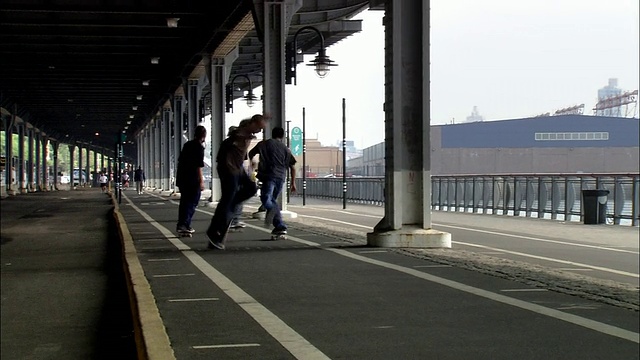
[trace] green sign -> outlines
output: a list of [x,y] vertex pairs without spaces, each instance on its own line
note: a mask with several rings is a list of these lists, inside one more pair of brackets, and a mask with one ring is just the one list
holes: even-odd
[[302,154],[303,148],[302,130],[298,127],[295,127],[291,129],[290,140],[290,147],[291,151],[294,156],[298,156]]

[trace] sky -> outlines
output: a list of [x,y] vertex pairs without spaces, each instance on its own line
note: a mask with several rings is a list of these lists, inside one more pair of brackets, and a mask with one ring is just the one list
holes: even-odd
[[[486,121],[529,117],[585,103],[584,115],[591,115],[597,100],[597,91],[608,84],[608,78],[618,78],[618,88],[631,91],[639,89],[639,8],[637,0],[537,0],[533,1],[489,0],[438,0],[430,2],[430,81],[430,117],[432,125],[464,122],[475,106]],[[352,18],[363,20],[362,31],[328,48],[327,55],[340,66],[331,68],[329,75],[322,79],[316,76],[312,67],[306,65],[314,56],[305,56],[305,64],[298,64],[297,86],[285,85],[286,117],[291,127],[302,126],[302,107],[306,109],[307,138],[318,138],[325,146],[337,144],[342,138],[342,98],[346,100],[347,139],[355,141],[356,148],[364,148],[384,141],[384,28],[382,24],[383,11],[365,11]],[[233,114],[227,113],[227,126],[236,124],[242,119],[261,111],[261,102],[249,109],[243,101],[235,101]]]

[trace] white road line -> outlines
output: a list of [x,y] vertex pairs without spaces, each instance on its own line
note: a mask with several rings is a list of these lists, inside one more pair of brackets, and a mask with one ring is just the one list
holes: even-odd
[[245,344],[228,344],[214,345],[210,345],[192,346],[193,349],[205,349],[224,348],[228,348],[249,347],[257,347],[262,345],[255,343],[247,343]]
[[[532,303],[516,299],[425,273],[420,271],[358,255],[342,249],[325,248],[323,249],[349,258],[397,271],[452,288],[482,297],[587,328],[599,332],[634,342],[640,344],[640,334],[607,324]],[[268,332],[295,356],[301,355],[305,359],[329,359],[324,354],[314,347],[287,325],[248,295],[194,252],[186,251],[185,254],[199,269],[208,271],[204,273],[211,278],[224,291],[241,306],[249,313],[249,309],[254,310],[256,314],[250,313]],[[278,333],[278,337],[271,333],[267,325],[260,322],[266,319],[259,314],[266,313],[265,317],[272,321],[284,330],[286,329],[286,334]],[[156,228],[168,231],[127,199],[134,209],[145,217]],[[292,236],[288,236],[288,240],[304,244],[314,244],[319,247],[321,245]],[[250,227],[263,232],[270,232],[269,230],[248,224],[246,224]],[[180,243],[185,249],[189,248],[177,239],[168,239],[173,243]],[[299,345],[305,344],[304,351],[301,346],[291,346],[294,342]]]
[[387,253],[390,251],[386,250],[371,250],[367,251],[359,251],[360,254],[365,254],[382,253]]
[[557,268],[557,270],[574,271],[592,271],[595,269],[587,268]]
[[640,274],[637,274],[619,270],[602,267],[598,266],[575,262],[564,260],[529,254],[507,250],[494,248],[482,245],[460,242],[454,242],[466,246],[475,247],[492,250],[499,251],[504,253],[542,260],[570,265],[582,268],[588,268],[592,269],[616,274],[636,278],[640,278]]
[[195,274],[193,273],[188,273],[184,274],[168,274],[154,275],[151,277],[158,278],[177,277],[188,276],[195,276]]
[[[640,278],[640,274],[632,273],[613,269],[563,260],[528,254],[480,245],[461,242],[457,241],[451,243],[487,249],[495,252],[506,253],[543,260],[555,262],[598,270],[636,278]],[[547,240],[523,236],[500,233],[481,230],[469,229],[461,227],[449,226],[455,228],[492,234],[519,238],[523,238],[531,240],[552,242],[583,247],[596,248],[602,250],[608,250],[613,251],[639,254],[640,253],[623,250],[606,248],[596,246],[570,243],[551,240]],[[344,224],[352,226],[361,227],[370,229],[370,227],[341,221],[322,217],[303,215],[298,214],[301,217],[308,217],[326,221],[330,221]]]
[[166,258],[164,259],[149,259],[146,261],[151,262],[155,262],[172,261],[178,261],[181,259],[179,258]]
[[[554,240],[505,233],[457,226],[438,223],[431,223],[435,226],[446,227],[475,232],[518,238],[535,241],[553,243],[565,245],[589,248],[618,252],[640,255],[640,252],[636,251],[615,248],[615,246],[602,246],[576,243]],[[333,219],[315,216],[298,214],[299,217],[303,217],[314,218],[319,220],[336,222],[351,226],[360,227],[370,229],[373,227],[369,226],[365,226]],[[380,218],[380,216],[374,216],[366,214],[361,214],[331,209],[315,208],[306,207],[297,206],[303,208],[345,213],[356,216]]]
[[435,265],[418,265],[412,267],[414,268],[448,268],[452,267],[451,265],[437,264]]
[[548,291],[547,289],[535,288],[527,288],[523,289],[507,289],[499,290],[502,292],[544,292]]
[[564,245],[580,247],[617,252],[627,253],[636,255],[640,255],[640,252],[613,248],[594,245],[574,243],[533,237],[511,234],[504,233],[492,231],[468,228],[458,226],[439,224],[433,223],[433,225],[458,229],[463,230],[476,232],[489,234],[523,239],[542,242],[552,243]]
[[640,344],[640,334],[596,321],[582,317],[513,298],[446,279],[435,276],[416,270],[354,254],[348,251],[340,249],[327,248],[326,250],[363,262],[397,271],[452,288],[505,304],[509,305],[577,325],[599,332],[634,342]]
[[[274,314],[226,277],[184,243],[178,239],[166,228],[157,222],[150,216],[132,203],[130,199],[127,199],[128,203],[146,220],[163,234],[174,246],[183,251],[183,255],[187,257],[193,264],[249,315],[297,359],[321,360],[330,359],[323,353]],[[311,243],[300,239],[300,243]],[[266,232],[271,232],[266,229],[260,229]]]
[[168,302],[188,302],[207,301],[217,301],[220,299],[218,298],[186,298],[182,299],[169,299]]

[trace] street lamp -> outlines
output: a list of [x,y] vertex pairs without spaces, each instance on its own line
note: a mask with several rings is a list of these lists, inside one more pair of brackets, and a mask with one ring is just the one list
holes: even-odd
[[297,78],[296,74],[297,62],[297,55],[298,49],[297,42],[297,38],[300,33],[305,30],[312,30],[320,37],[320,48],[314,60],[306,66],[314,66],[316,73],[320,78],[324,78],[330,70],[330,66],[338,66],[326,55],[324,43],[324,38],[321,32],[316,28],[312,26],[304,26],[297,31],[294,36],[293,43],[288,43],[286,46],[286,62],[287,70],[286,83],[290,85],[292,77],[294,80],[294,84],[297,85]]
[[239,75],[234,76],[230,83],[227,84],[226,93],[226,111],[228,112],[233,110],[233,94],[235,81],[238,77],[242,77],[246,79],[249,85],[249,89],[246,95],[243,96],[244,100],[245,100],[248,107],[252,107],[258,99],[253,93],[252,87],[252,83],[250,79],[247,75],[241,74],[237,74]]

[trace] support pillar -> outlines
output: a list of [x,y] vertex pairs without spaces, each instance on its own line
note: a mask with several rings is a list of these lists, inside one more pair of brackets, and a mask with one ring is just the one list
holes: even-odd
[[430,122],[429,23],[429,3],[417,1],[399,1],[385,0],[385,7],[385,92],[385,157],[386,161],[385,190],[385,214],[383,218],[367,236],[368,245],[386,247],[437,248],[451,248],[451,234],[431,229],[431,217],[430,196],[431,192],[430,171]]
[[69,176],[70,180],[69,184],[71,189],[75,188],[74,187],[74,180],[75,182],[74,175],[74,170],[73,172],[74,166],[74,160],[75,150],[76,146],[72,144],[73,145],[69,145],[68,144],[70,157],[69,162]]
[[30,123],[26,123],[26,127],[27,145],[26,166],[27,186],[27,192],[34,192],[35,190],[34,162],[34,144],[35,130]]
[[58,175],[59,171],[58,164],[59,166],[58,160],[59,142],[55,141],[51,142],[53,153],[53,190],[60,190],[58,186],[59,184],[59,179]]
[[25,141],[26,123],[18,124],[18,130],[19,134],[18,139],[19,143],[18,150],[18,173],[17,175],[19,187],[19,192],[22,194],[27,193],[27,184],[25,162]]
[[199,79],[188,79],[187,99],[187,103],[188,123],[187,131],[186,135],[187,141],[191,139],[199,122],[199,101],[200,97],[199,84]]
[[3,185],[7,194],[14,195],[15,188],[14,190],[13,184],[15,177],[14,171],[13,156],[13,141],[14,125],[16,120],[13,112],[9,118],[5,118],[3,122],[5,133],[5,149],[6,159],[4,183]]
[[42,140],[41,133],[38,129],[34,129],[35,153],[34,171],[35,175],[34,183],[35,185],[33,191],[43,191],[41,169],[42,169],[41,162],[41,142]]
[[170,168],[169,164],[170,150],[170,133],[171,111],[170,107],[164,107],[162,114],[161,141],[160,151],[161,157],[161,188],[166,191],[170,189]]
[[212,96],[211,97],[211,129],[209,129],[211,146],[211,181],[210,185],[211,193],[209,200],[210,203],[217,202],[221,196],[221,188],[219,175],[216,169],[215,157],[216,153],[227,134],[227,128],[225,120],[226,114],[226,104],[225,100],[226,96],[226,85],[229,81],[232,65],[239,55],[239,51],[237,47],[223,58],[211,58],[211,76],[210,80]]
[[179,192],[179,188],[175,184],[175,179],[178,163],[178,158],[184,143],[183,139],[184,129],[184,120],[183,111],[184,99],[182,95],[175,95],[174,98],[174,103],[173,107],[174,111],[174,153],[173,165],[174,172],[172,173],[173,183],[173,192]]
[[[286,117],[285,110],[285,49],[289,26],[292,17],[301,6],[301,2],[293,0],[286,0],[279,2],[253,1],[258,14],[257,18],[260,23],[255,26],[259,28],[257,33],[262,34],[263,50],[263,67],[264,71],[263,90],[263,113],[273,116],[265,130],[265,139],[271,136],[271,130],[275,127],[284,127]],[[277,201],[282,210],[282,216],[293,218],[297,217],[296,213],[287,210],[287,202],[283,201],[286,191],[281,191]]]

